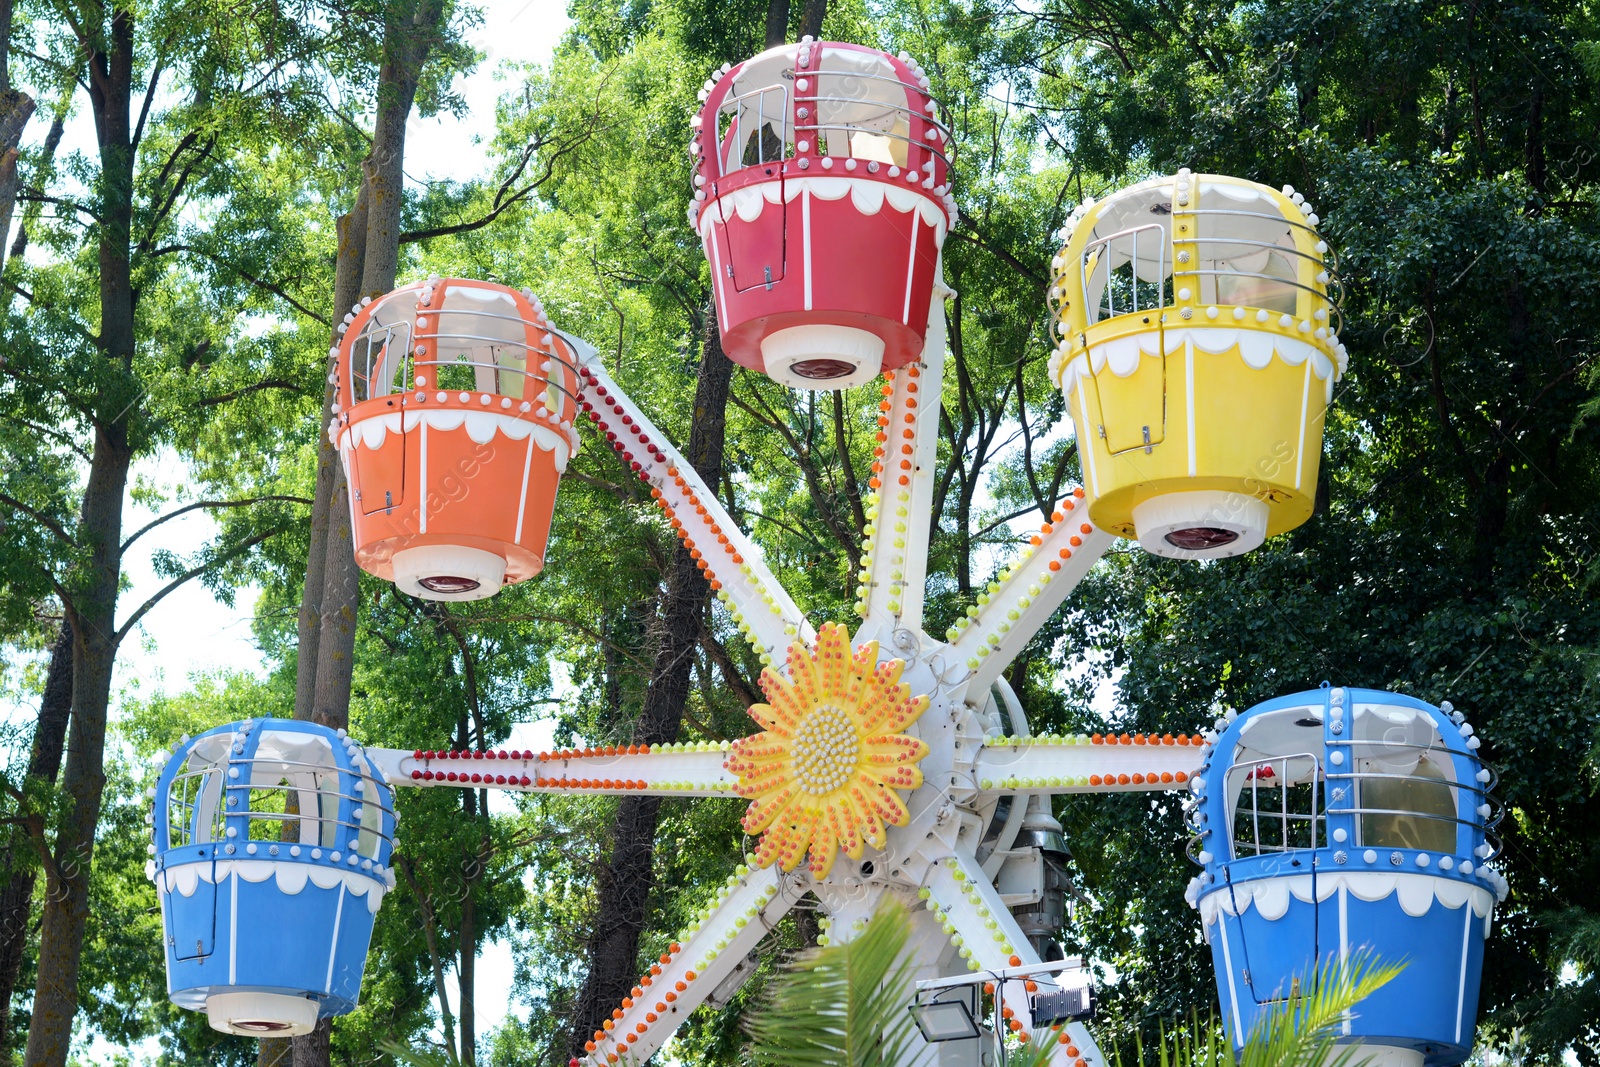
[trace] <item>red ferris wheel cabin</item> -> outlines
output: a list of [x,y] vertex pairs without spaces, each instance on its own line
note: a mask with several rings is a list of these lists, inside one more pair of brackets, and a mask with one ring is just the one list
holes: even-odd
[[839,390],[916,360],[922,349],[945,235],[957,209],[949,191],[949,137],[927,92],[929,81],[915,60],[852,44],[805,41],[779,46],[723,71],[707,83],[690,146],[696,165],[694,200],[688,210],[712,269],[717,317],[725,351],[731,359],[792,387]]

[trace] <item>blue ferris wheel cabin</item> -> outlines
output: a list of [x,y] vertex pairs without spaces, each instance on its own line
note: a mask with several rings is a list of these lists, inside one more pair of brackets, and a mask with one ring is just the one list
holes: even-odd
[[1498,852],[1499,803],[1490,795],[1496,776],[1478,757],[1479,740],[1460,713],[1401,694],[1327,686],[1271,700],[1218,721],[1219,736],[1192,784],[1190,856],[1204,868],[1187,890],[1210,944],[1225,1026],[1238,1047],[1271,1008],[1300,998],[1332,962],[1359,959],[1404,965],[1399,975],[1348,1013],[1341,1025],[1341,1042],[1363,1047],[1357,1062],[1384,1067],[1440,1067],[1462,1063],[1472,1049],[1485,940],[1507,883],[1491,864]]
[[310,1032],[319,1018],[349,1012],[356,1006],[375,916],[395,877],[389,867],[395,824],[393,795],[381,772],[344,732],[302,721],[246,720],[182,740],[165,762],[152,793],[154,840],[147,872],[157,887],[163,921],[169,995],[178,1006],[206,1011],[213,1028],[241,1035],[282,1037]]

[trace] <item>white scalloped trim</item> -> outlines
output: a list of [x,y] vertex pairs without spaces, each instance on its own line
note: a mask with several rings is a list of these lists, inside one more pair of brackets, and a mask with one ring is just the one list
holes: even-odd
[[[780,192],[785,203],[792,202],[805,191],[820,200],[833,201],[850,194],[854,206],[864,215],[876,215],[886,201],[896,211],[903,214],[916,210],[926,224],[934,228],[936,247],[942,247],[948,225],[948,217],[943,207],[919,189],[871,179],[838,176],[820,177],[801,177],[790,175],[780,181],[768,181],[743,187],[724,194],[711,204],[721,204],[725,213],[733,213],[746,223],[756,221],[767,204],[778,204]],[[711,227],[719,216],[713,211],[701,210],[697,224],[703,241],[709,241]]]
[[1051,370],[1064,392],[1072,392],[1080,377],[1090,373],[1099,374],[1107,365],[1117,377],[1129,377],[1136,371],[1143,356],[1157,357],[1158,337],[1165,337],[1165,355],[1171,356],[1190,340],[1199,351],[1221,355],[1237,345],[1245,363],[1254,369],[1266,369],[1275,355],[1287,365],[1298,367],[1310,359],[1315,377],[1331,386],[1343,370],[1319,346],[1300,340],[1248,329],[1190,327],[1123,336],[1100,344],[1066,361],[1059,351],[1051,359]]
[[310,883],[322,889],[333,889],[341,883],[352,896],[366,896],[369,911],[375,915],[388,888],[386,881],[366,872],[341,869],[309,863],[249,859],[210,861],[181,864],[156,872],[154,880],[159,891],[165,894],[177,893],[186,898],[194,895],[201,880],[221,884],[235,873],[246,882],[259,883],[275,876],[278,890],[287,895],[298,895]]
[[577,431],[569,425],[552,426],[514,415],[454,408],[408,408],[402,413],[396,412],[360,420],[342,428],[343,442],[335,441],[342,449],[361,447],[375,450],[381,448],[388,434],[401,431],[410,432],[425,422],[431,430],[449,432],[465,427],[469,438],[480,444],[489,444],[498,433],[513,441],[523,441],[532,435],[540,450],[555,453],[557,472],[564,472],[570,458],[577,450]]
[[[1358,899],[1373,902],[1395,895],[1405,913],[1416,918],[1426,915],[1436,901],[1452,911],[1468,903],[1479,918],[1489,918],[1495,903],[1495,894],[1483,887],[1456,879],[1406,872],[1352,872],[1318,874],[1314,882],[1317,901],[1327,900],[1342,887]],[[1291,897],[1305,903],[1312,903],[1313,877],[1307,874],[1264,879],[1214,889],[1198,899],[1197,906],[1205,926],[1213,924],[1219,910],[1229,915],[1239,915],[1254,905],[1261,916],[1271,922],[1285,915]]]

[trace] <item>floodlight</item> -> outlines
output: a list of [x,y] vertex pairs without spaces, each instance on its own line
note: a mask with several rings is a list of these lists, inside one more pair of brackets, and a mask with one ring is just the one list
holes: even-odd
[[1058,1022],[1086,1020],[1094,1017],[1096,1005],[1092,987],[1082,986],[1037,994],[1032,1001],[1032,1015],[1035,1025],[1046,1025]]
[[930,1044],[979,1037],[980,1031],[965,1000],[955,1000],[943,1001],[936,1000],[926,1003],[911,1003],[909,1009],[924,1039]]

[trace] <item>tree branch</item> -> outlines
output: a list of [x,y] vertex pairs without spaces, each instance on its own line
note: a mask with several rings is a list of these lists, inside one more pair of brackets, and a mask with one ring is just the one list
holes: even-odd
[[131,148],[136,151],[141,141],[158,83],[165,69],[165,60],[159,60],[153,64],[147,90],[144,96],[139,116],[130,143]]
[[64,207],[86,216],[92,221],[98,223],[100,218],[87,208],[75,202],[62,198],[50,196],[39,192],[20,191],[15,198],[20,201],[53,204]]
[[30,517],[56,536],[68,548],[76,547],[76,542],[58,521],[19,500],[4,493],[0,493],[0,502],[10,506]]
[[8,416],[14,422],[42,436],[50,438],[71,451],[86,463],[92,462],[92,456],[75,442],[73,438],[52,428],[40,425],[29,420],[13,414]]
[[207,259],[242,278],[246,281],[279,297],[303,315],[331,328],[331,320],[302,304],[276,284],[256,277],[243,269],[206,250],[186,244],[164,246],[148,251],[148,258],[153,259],[169,254],[189,252]]
[[846,438],[846,428],[844,416],[842,391],[834,391],[832,395],[833,407],[833,424],[837,454],[840,464],[847,497],[857,530],[864,530],[866,521],[859,483],[853,467]]
[[457,625],[468,626],[523,622],[549,622],[574,629],[595,642],[611,649],[643,670],[649,671],[651,664],[587,626],[566,617],[542,614],[517,614],[500,616],[473,615],[469,616],[451,616]]
[[238,500],[217,501],[209,500],[195,502],[158,517],[138,530],[123,541],[119,551],[125,552],[140,537],[152,529],[192,511],[203,509],[220,509],[250,506],[257,503],[273,501],[297,503],[311,505],[313,501],[301,497],[289,495],[265,495],[256,497]]
[[735,663],[726,647],[712,632],[702,618],[700,642],[730,688],[746,710],[752,705],[763,701],[763,696],[744,676]]
[[230,392],[196,401],[196,405],[200,407],[214,406],[232,401],[253,393],[269,389],[280,389],[304,395],[304,391],[298,383],[282,379],[267,379]]
[[535,153],[550,143],[548,138],[537,137],[526,144],[515,167],[498,186],[489,212],[474,221],[418,231],[402,232],[398,240],[401,245],[448,235],[474,231],[488,225],[513,204],[523,201],[552,177],[555,166],[559,161],[608,127],[601,126],[597,112],[589,122],[584,123],[581,132],[567,141],[561,142],[553,153],[543,158],[539,176],[513,194],[508,196],[509,191],[525,172]]
[[[197,155],[187,161],[175,180],[171,190],[160,204],[156,205],[144,235],[137,244],[136,253],[147,253],[158,230],[173,209],[197,166],[209,157],[216,144],[214,135],[202,144]],[[155,186],[160,187],[177,158],[197,137],[192,133],[185,136],[163,167]]]
[[195,567],[174,579],[146,600],[112,636],[112,647],[116,648],[141,618],[168,595],[192,579],[223,563],[240,555],[256,545],[281,532],[284,527],[275,527],[256,535],[234,546],[227,551]]
[[951,235],[989,252],[1006,264],[1042,291],[1048,286],[1047,279],[1025,264],[1010,252],[994,243],[984,235],[973,218],[962,211],[959,215],[959,222],[972,233],[964,233],[952,228]]

